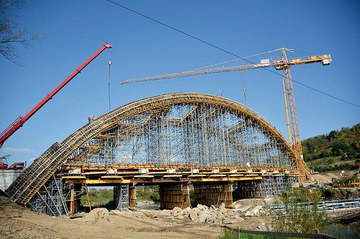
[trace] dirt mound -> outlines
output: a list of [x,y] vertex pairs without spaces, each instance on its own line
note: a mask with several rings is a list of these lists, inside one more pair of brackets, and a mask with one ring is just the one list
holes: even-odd
[[36,220],[32,220],[37,217],[41,217],[52,218],[45,215],[38,215],[30,210],[19,205],[15,203],[8,198],[4,196],[0,196],[0,238],[62,238],[66,238],[57,234],[57,231],[36,224]]
[[95,208],[87,214],[85,216],[83,219],[84,223],[85,222],[97,223],[99,220],[104,221],[110,221],[109,215],[109,211],[105,208]]
[[21,217],[21,215],[25,212],[31,212],[31,211],[15,203],[8,198],[4,196],[0,196],[0,212],[1,210],[0,218],[10,218]]

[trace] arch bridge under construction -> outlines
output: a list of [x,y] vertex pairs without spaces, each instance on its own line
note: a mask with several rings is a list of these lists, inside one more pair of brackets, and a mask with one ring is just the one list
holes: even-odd
[[298,163],[294,149],[275,128],[257,114],[239,103],[217,96],[195,93],[175,93],[152,97],[133,102],[112,111],[90,122],[72,134],[61,143],[55,143],[30,165],[14,182],[6,191],[13,201],[30,207],[35,211],[58,215],[77,212],[80,202],[80,196],[87,191],[87,186],[114,186],[114,198],[118,210],[135,206],[136,185],[159,185],[160,208],[186,207],[190,206],[190,186],[194,191],[195,202],[207,205],[218,205],[223,202],[227,207],[235,200],[242,198],[257,197],[272,197],[299,182]]

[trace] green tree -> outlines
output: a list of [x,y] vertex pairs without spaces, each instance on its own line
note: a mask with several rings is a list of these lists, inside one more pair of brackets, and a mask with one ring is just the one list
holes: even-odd
[[347,143],[342,140],[337,140],[333,143],[332,148],[332,153],[337,156],[343,156],[347,150],[349,146],[348,145]]
[[333,138],[334,140],[338,135],[338,131],[334,131],[336,130],[332,131],[328,134],[327,138],[330,142]]

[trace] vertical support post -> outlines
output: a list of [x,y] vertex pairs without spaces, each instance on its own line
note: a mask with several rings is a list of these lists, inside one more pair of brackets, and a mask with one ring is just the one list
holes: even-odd
[[134,186],[130,186],[129,189],[129,207],[131,208],[135,208],[136,206],[136,187]]
[[75,192],[75,186],[72,182],[70,185],[71,190],[70,188],[70,215],[73,215],[76,211],[76,207]]
[[85,186],[86,196],[88,204],[90,211],[92,210],[91,202],[90,199],[88,189],[88,187],[85,181],[85,185],[83,186]]
[[226,208],[231,206],[233,202],[232,187],[232,183],[226,183],[223,185],[223,189],[221,193],[220,191],[220,195],[219,197],[221,202],[218,202],[219,206],[222,203],[224,203]]

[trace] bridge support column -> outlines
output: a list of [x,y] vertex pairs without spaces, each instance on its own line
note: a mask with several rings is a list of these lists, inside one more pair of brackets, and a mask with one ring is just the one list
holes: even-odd
[[122,184],[119,186],[114,186],[114,201],[116,208],[116,210],[128,210],[129,206],[129,185],[127,184]]
[[77,212],[80,205],[80,199],[75,195],[77,195],[76,192],[81,191],[81,185],[77,184],[70,183],[70,194],[69,211],[70,215],[71,215]]
[[184,209],[188,207],[190,207],[190,193],[188,184],[182,183],[178,183],[180,184],[168,184],[160,185],[159,189],[160,199],[160,209],[173,209],[174,207],[178,207]]
[[237,200],[245,198],[260,198],[262,197],[261,182],[262,181],[257,181],[253,180],[255,181],[245,181],[237,182],[237,186],[235,190],[233,192],[233,200]]
[[194,184],[194,189],[195,203],[197,204],[201,204],[209,206],[213,205],[219,207],[221,203],[225,203],[225,207],[230,207],[233,202],[232,191],[233,190],[232,183],[226,182],[227,183],[222,183]]
[[135,208],[136,204],[136,187],[134,186],[130,186],[129,189],[129,207],[131,208]]

